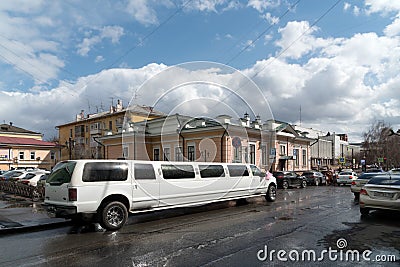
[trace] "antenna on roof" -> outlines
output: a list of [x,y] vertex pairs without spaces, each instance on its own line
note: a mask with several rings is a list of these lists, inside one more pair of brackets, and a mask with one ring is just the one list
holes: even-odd
[[300,118],[300,123],[299,121],[301,127],[302,119],[301,108],[301,104],[300,106],[299,112]]

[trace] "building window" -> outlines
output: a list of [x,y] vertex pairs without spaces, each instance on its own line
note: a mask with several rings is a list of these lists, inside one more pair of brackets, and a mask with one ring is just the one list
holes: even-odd
[[54,160],[55,158],[55,152],[52,151],[50,155],[51,160]]
[[183,161],[183,159],[182,148],[180,147],[175,147],[175,161]]
[[112,131],[113,128],[112,121],[109,121],[109,131]]
[[30,152],[30,158],[31,160],[35,160],[35,152]]
[[307,166],[307,151],[308,150],[304,149],[302,151],[302,162],[303,166]]
[[20,160],[24,160],[24,152],[22,151],[20,152],[19,153],[19,158]]
[[249,159],[248,147],[244,147],[242,148],[244,151],[244,159],[245,163],[248,163]]
[[70,129],[70,136],[72,139],[73,135],[73,131],[74,130]]
[[129,159],[129,147],[128,146],[124,146],[123,149],[123,158],[127,159],[128,157]]
[[285,156],[286,154],[286,146],[284,145],[280,145],[280,154],[281,156]]
[[153,160],[155,161],[159,161],[160,159],[160,149],[158,148],[154,148],[153,151]]
[[261,147],[261,164],[263,165],[267,165],[267,149],[265,145]]
[[163,151],[164,161],[169,161],[170,159],[170,148],[163,148]]
[[239,147],[235,147],[234,150],[234,163],[241,163],[242,161],[242,148],[241,146]]
[[188,146],[188,161],[194,161],[195,159],[195,147],[191,145],[192,146]]
[[295,166],[298,167],[299,165],[300,160],[299,157],[299,149],[294,149],[293,152],[293,156],[295,160]]
[[255,158],[255,144],[250,144],[250,162],[251,164],[255,164],[256,159]]

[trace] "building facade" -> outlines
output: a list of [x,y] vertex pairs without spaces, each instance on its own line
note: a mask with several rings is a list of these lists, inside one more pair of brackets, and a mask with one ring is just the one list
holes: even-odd
[[123,126],[125,122],[133,123],[145,120],[150,120],[164,115],[163,113],[153,110],[152,107],[144,106],[133,106],[128,109],[123,107],[122,101],[118,100],[116,106],[111,106],[108,111],[92,114],[85,115],[83,110],[76,116],[76,120],[67,124],[59,125],[57,127],[59,131],[59,142],[63,147],[61,150],[61,160],[72,159],[84,159],[93,158],[91,159],[105,158],[105,152],[106,153],[104,145],[98,141],[98,138],[109,135],[117,135],[122,133],[124,126]]
[[14,126],[10,123],[9,125],[5,124],[0,125],[0,170],[8,170],[18,168],[38,168],[50,170],[55,165],[59,159],[59,147],[56,143],[43,141],[42,138],[42,134]]

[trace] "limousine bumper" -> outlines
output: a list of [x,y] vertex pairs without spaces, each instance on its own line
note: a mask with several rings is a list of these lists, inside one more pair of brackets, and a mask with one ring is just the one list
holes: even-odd
[[70,206],[56,205],[44,203],[43,205],[47,212],[49,216],[49,217],[62,218],[69,218],[74,217],[77,213],[77,207],[73,206]]

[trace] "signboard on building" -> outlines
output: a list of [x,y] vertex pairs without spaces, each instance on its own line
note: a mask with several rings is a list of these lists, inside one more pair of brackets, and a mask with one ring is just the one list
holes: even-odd
[[241,146],[241,141],[240,137],[233,137],[232,142],[232,146],[236,148],[242,147]]
[[345,158],[344,157],[340,157],[339,159],[339,163],[342,164],[346,163],[345,162]]

